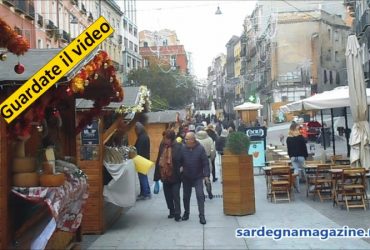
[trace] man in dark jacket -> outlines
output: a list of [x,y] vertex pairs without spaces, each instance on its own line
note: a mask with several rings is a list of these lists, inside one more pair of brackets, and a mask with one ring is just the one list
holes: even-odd
[[183,177],[183,195],[184,209],[185,211],[182,218],[184,221],[189,219],[190,207],[190,199],[192,191],[192,187],[195,187],[199,214],[200,224],[206,224],[204,209],[204,205],[205,197],[203,189],[203,180],[209,183],[210,170],[209,165],[209,161],[205,150],[201,144],[197,141],[194,132],[188,132],[185,137],[185,144],[182,148],[182,155]]
[[[137,150],[137,154],[147,159],[150,159],[150,140],[146,132],[144,127],[140,122],[136,122],[135,127],[135,131],[137,136],[137,140],[136,141],[135,146]],[[140,173],[138,173],[140,185],[140,194],[137,199],[150,199],[151,197],[151,193],[149,185],[149,183],[147,175]]]

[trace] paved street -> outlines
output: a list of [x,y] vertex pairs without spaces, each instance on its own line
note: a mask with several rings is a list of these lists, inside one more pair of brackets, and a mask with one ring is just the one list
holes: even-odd
[[206,214],[207,224],[203,226],[199,222],[195,196],[194,191],[192,195],[190,221],[176,222],[172,219],[167,219],[168,211],[165,204],[163,191],[156,195],[150,200],[138,201],[135,206],[125,211],[117,221],[102,235],[84,235],[82,249],[370,249],[370,239],[331,238],[325,241],[314,238],[307,238],[274,240],[270,238],[252,238],[240,239],[235,237],[235,229],[240,228],[259,228],[264,225],[268,229],[287,228],[304,228],[308,229],[327,228],[340,228],[344,226],[367,229],[370,224],[370,217],[369,210],[353,209],[349,212],[339,207],[333,207],[331,201],[320,202],[316,197],[315,201],[310,197],[306,197],[304,183],[301,193],[295,193],[295,199],[291,202],[272,203],[266,199],[266,192],[265,177],[261,175],[256,175],[255,180],[256,214],[246,216],[227,216],[223,214],[222,187],[220,180],[213,184],[214,193],[216,197],[212,200],[206,199]]

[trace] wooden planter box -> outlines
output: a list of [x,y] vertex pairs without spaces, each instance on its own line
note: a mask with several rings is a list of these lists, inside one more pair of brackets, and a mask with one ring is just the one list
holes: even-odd
[[246,215],[255,213],[255,199],[254,184],[253,163],[252,156],[246,155],[236,155],[226,154],[222,156],[222,168],[223,190],[223,201],[224,213],[227,215]]

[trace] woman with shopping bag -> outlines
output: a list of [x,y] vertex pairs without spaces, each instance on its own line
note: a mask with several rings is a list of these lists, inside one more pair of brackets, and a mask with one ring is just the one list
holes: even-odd
[[163,188],[166,201],[169,212],[168,218],[174,218],[176,222],[181,220],[180,192],[181,180],[180,172],[181,162],[181,149],[182,145],[176,141],[176,136],[174,130],[167,129],[163,134],[163,139],[160,145],[155,167],[154,181],[158,181],[161,180],[163,184]]

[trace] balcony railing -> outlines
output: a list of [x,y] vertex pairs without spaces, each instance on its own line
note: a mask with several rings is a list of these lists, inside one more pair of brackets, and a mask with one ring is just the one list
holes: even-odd
[[33,20],[35,15],[35,13],[33,3],[22,0],[14,0],[16,1],[11,1],[15,3],[14,7],[17,12],[25,14],[25,18],[26,17]]
[[3,3],[10,6],[15,6],[16,4],[16,0],[3,0]]
[[71,41],[70,34],[64,30],[60,30],[61,38],[62,40],[66,42],[70,42]]
[[44,20],[42,15],[38,14],[37,15],[37,24],[41,26],[42,28],[44,24]]

